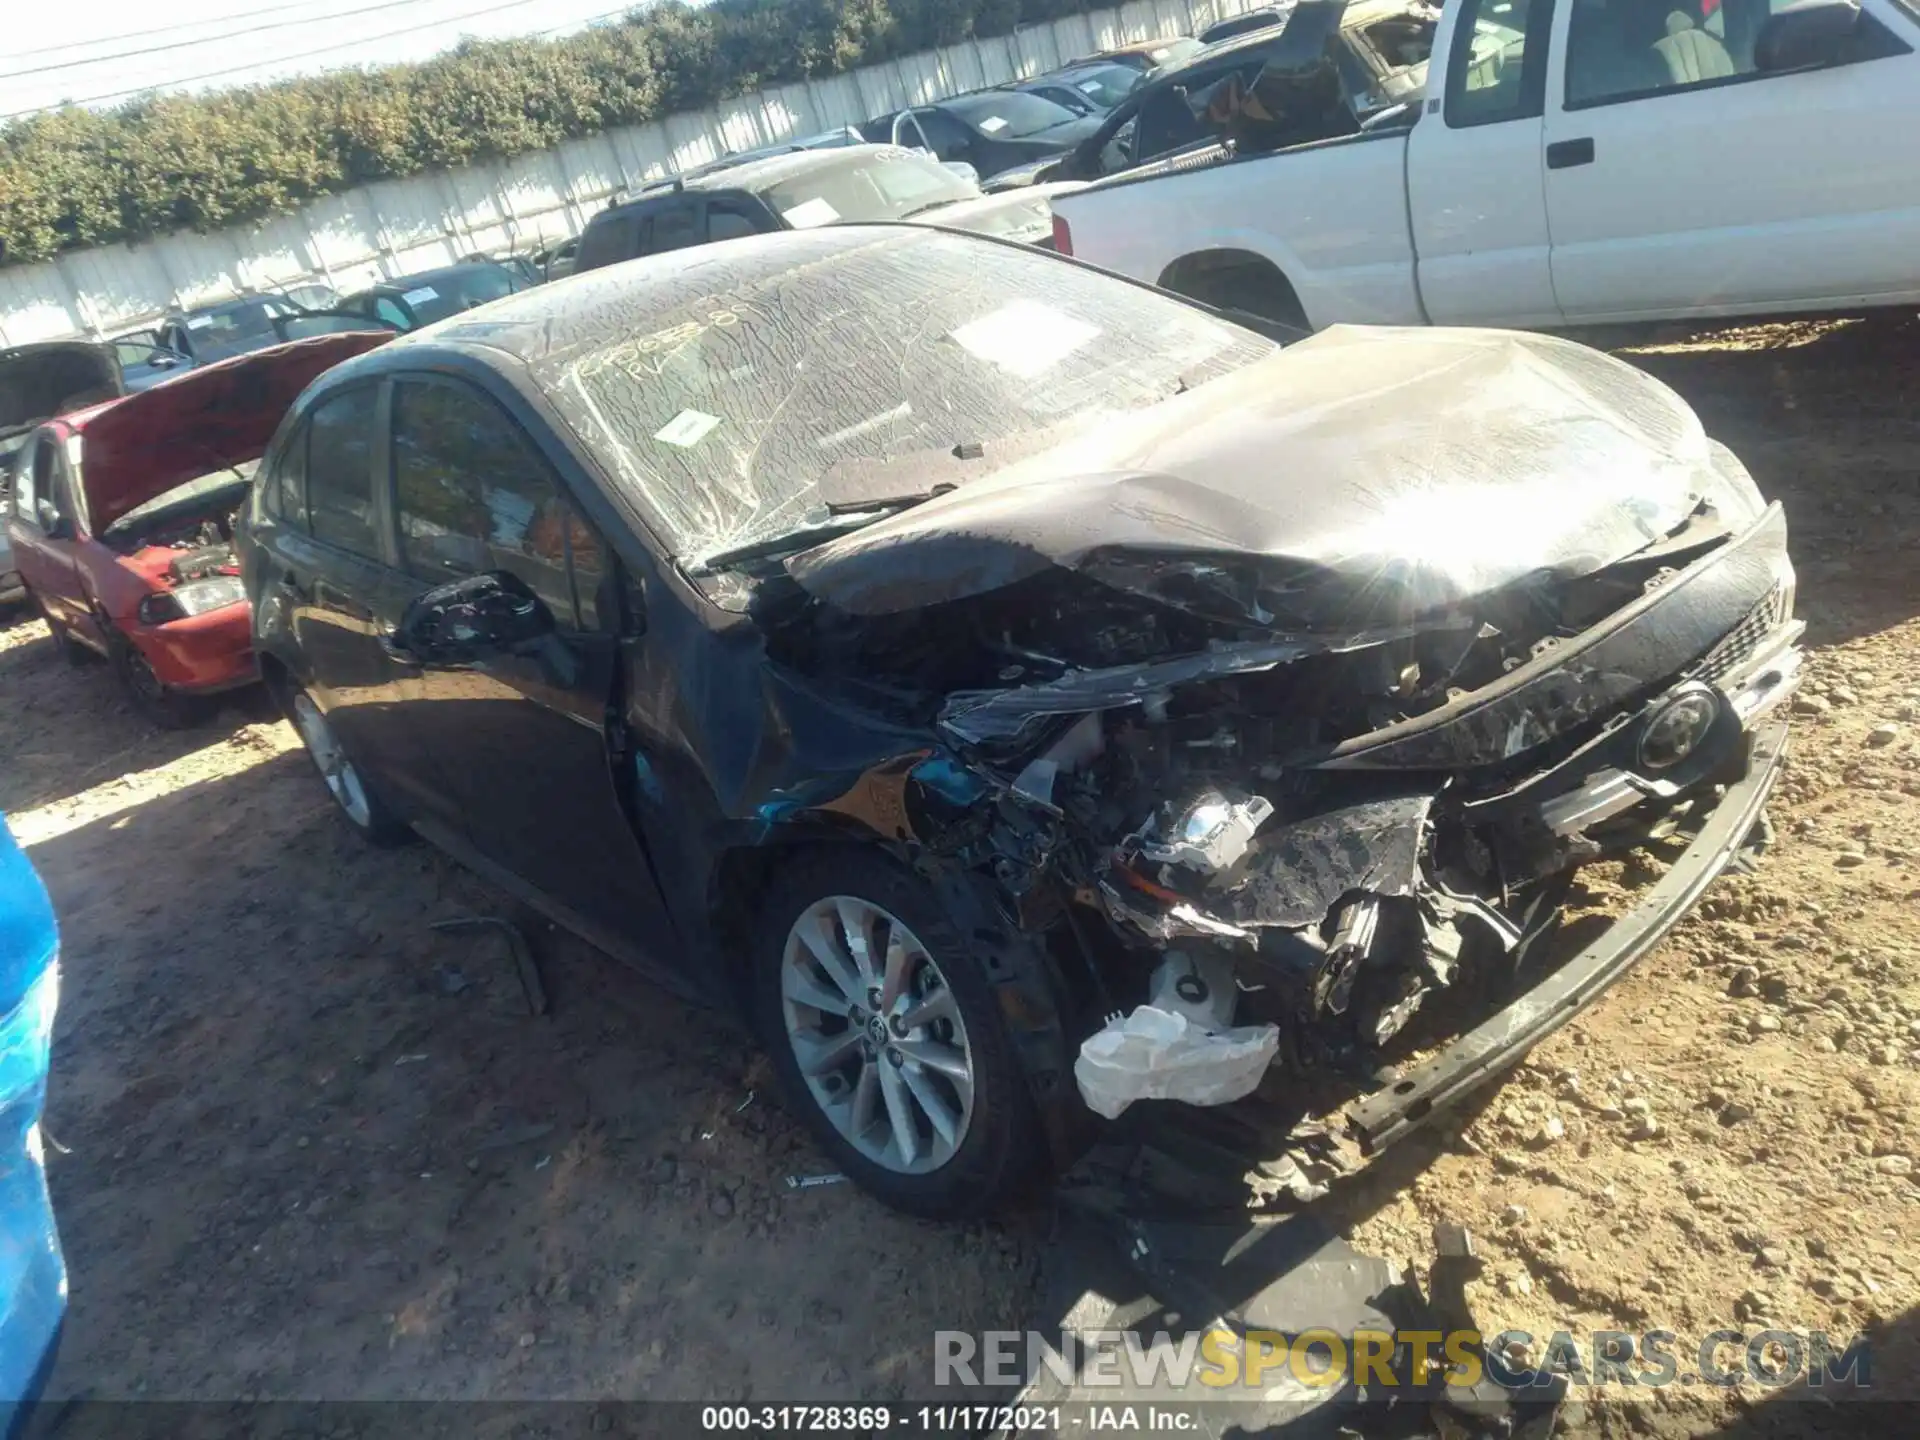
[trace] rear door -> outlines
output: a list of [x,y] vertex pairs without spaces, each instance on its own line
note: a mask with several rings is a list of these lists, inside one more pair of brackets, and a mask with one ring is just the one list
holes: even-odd
[[1609,320],[1912,301],[1920,291],[1920,22],[1893,0],[1867,0],[1840,63],[1827,68],[1768,74],[1757,67],[1756,45],[1762,26],[1790,0],[1582,0],[1563,9],[1555,52],[1565,58],[1546,121],[1548,210],[1553,234],[1552,272],[1559,306],[1569,320]]
[[510,571],[543,601],[557,625],[553,642],[529,653],[499,653],[459,666],[429,663],[422,668],[424,740],[451,779],[466,842],[483,858],[541,894],[574,928],[626,950],[654,950],[670,927],[662,896],[614,784],[607,734],[615,698],[618,635],[612,615],[603,616],[604,548],[568,497],[559,475],[537,444],[493,398],[464,382],[438,377],[406,377],[395,382],[391,426],[395,509],[402,563],[416,584],[439,585],[488,571]]
[[1543,326],[1560,322],[1554,287],[1543,162],[1544,106],[1554,0],[1461,0],[1444,10],[1435,54],[1445,57],[1444,93],[1427,99],[1427,111],[1407,137],[1407,182],[1421,299],[1431,323]]
[[387,804],[409,821],[446,815],[451,806],[446,785],[418,736],[409,710],[422,697],[418,669],[393,651],[387,641],[407,606],[422,589],[393,564],[390,515],[383,486],[385,396],[381,382],[371,381],[334,392],[312,408],[274,466],[272,506],[281,522],[268,576],[263,576],[262,593],[285,608],[313,693],[341,745]]

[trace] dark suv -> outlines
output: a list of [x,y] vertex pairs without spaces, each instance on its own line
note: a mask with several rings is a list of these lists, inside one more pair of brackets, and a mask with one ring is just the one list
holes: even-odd
[[642,256],[762,233],[810,228],[841,222],[924,221],[1022,242],[1051,244],[1051,212],[1043,200],[1015,203],[1020,197],[984,197],[977,185],[929,156],[894,147],[863,144],[834,149],[793,151],[751,158],[735,157],[644,188],[634,198],[617,203],[593,218],[580,238],[576,274]]

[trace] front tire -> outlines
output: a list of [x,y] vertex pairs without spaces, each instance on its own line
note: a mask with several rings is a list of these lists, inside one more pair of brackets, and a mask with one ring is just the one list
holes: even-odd
[[158,728],[169,730],[189,729],[206,721],[217,707],[205,697],[178,693],[166,687],[138,647],[121,635],[107,629],[112,668],[138,713]]
[[387,808],[343,750],[323,712],[306,691],[295,689],[287,706],[290,718],[342,818],[364,839],[375,846],[387,847],[407,843],[413,832]]
[[843,1171],[892,1208],[934,1220],[992,1214],[1015,1198],[1045,1160],[1034,1105],[990,986],[960,933],[924,881],[878,853],[850,845],[802,854],[765,895],[754,943],[754,1012],[787,1098]]

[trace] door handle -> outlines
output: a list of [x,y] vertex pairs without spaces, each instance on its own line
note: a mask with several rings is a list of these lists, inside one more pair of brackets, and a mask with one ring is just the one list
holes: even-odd
[[1590,136],[1577,139],[1555,142],[1548,145],[1545,153],[1547,169],[1565,169],[1594,163],[1595,155],[1595,142]]

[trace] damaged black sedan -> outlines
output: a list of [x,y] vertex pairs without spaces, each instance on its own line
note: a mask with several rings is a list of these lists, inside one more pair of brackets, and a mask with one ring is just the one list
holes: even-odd
[[[1377,1147],[1505,1064],[1588,1001],[1676,920],[1754,831],[1780,758],[1799,635],[1783,517],[1670,390],[1619,362],[1563,341],[1486,331],[1337,329],[1286,347],[1204,308],[1059,258],[972,237],[896,227],[832,227],[666,254],[504,300],[344,363],[302,397],[263,464],[241,543],[261,663],[349,822],[377,841],[418,831],[559,922],[684,992],[745,1006],[790,1092],[840,1166],[892,1204],[938,1216],[993,1208],[1136,1099],[1215,1106],[1328,1070],[1373,1079],[1336,1124]],[[1545,946],[1578,866],[1664,840],[1678,858],[1637,907],[1572,956]],[[1445,997],[1472,1001],[1415,1065],[1384,1068]]]

